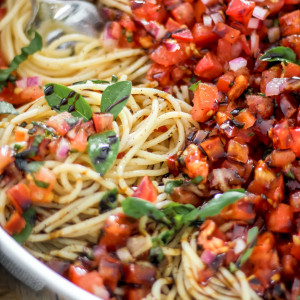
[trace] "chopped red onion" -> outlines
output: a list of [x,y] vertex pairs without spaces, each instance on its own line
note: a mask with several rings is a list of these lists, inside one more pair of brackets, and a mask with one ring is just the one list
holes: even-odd
[[152,21],[148,22],[144,20],[143,19],[142,23],[144,26],[147,32],[148,32],[154,37],[158,40],[161,40],[167,33],[167,31],[164,26],[155,21]]
[[234,250],[235,254],[239,254],[240,253],[246,249],[246,245],[245,241],[241,238],[238,238],[234,241],[235,245]]
[[61,138],[60,142],[58,144],[57,153],[56,151],[56,156],[58,160],[62,160],[66,159],[67,156],[69,151],[70,151],[70,145],[68,141],[64,138]]
[[172,87],[171,86],[167,86],[162,89],[162,90],[167,93],[172,94]]
[[256,57],[257,53],[258,53],[259,45],[259,38],[258,34],[254,31],[252,31],[250,38],[250,46],[252,54]]
[[212,27],[212,18],[210,16],[206,15],[204,15],[203,18],[203,22],[204,26],[211,27]]
[[206,265],[210,265],[214,260],[216,256],[214,253],[208,250],[204,250],[202,254],[201,255],[201,259]]
[[269,13],[269,10],[263,8],[259,6],[256,6],[253,11],[253,16],[261,20],[267,19],[266,18]]
[[279,40],[280,38],[281,33],[280,32],[280,28],[278,27],[272,27],[268,29],[268,38],[270,43],[273,43]]
[[211,17],[215,24],[222,23],[226,22],[225,21],[225,20],[222,14],[218,12],[216,13],[211,14]]
[[236,71],[242,68],[247,66],[247,61],[246,59],[242,57],[239,57],[234,59],[230,61],[229,62],[229,66],[232,71]]
[[174,52],[180,49],[180,47],[177,41],[173,39],[167,39],[163,41],[163,43],[167,49],[168,51],[173,52]]
[[261,24],[261,20],[260,20],[256,18],[250,18],[250,19],[248,23],[248,28],[253,29],[257,29],[259,28]]
[[40,78],[36,76],[32,77],[25,77],[20,79],[16,81],[16,85],[18,88],[25,89],[28,87],[39,85],[40,87],[42,84],[42,82]]
[[265,92],[266,96],[270,96],[279,95],[282,91],[283,90],[285,85],[287,81],[287,78],[273,78],[272,80],[267,83]]
[[102,45],[106,48],[111,49],[116,48],[118,44],[118,40],[114,38],[112,34],[111,35],[110,25],[111,24],[107,23],[101,35],[100,40],[102,41]]

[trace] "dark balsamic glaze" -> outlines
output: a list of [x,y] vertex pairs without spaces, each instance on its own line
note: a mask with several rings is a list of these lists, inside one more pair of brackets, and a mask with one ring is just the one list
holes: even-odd
[[115,102],[109,106],[106,110],[107,113],[111,111],[115,106],[121,103],[127,99],[129,99],[127,98],[131,95],[125,95],[125,96]]
[[54,92],[54,85],[49,85],[44,91],[45,96],[49,96],[53,94]]
[[106,144],[101,147],[99,155],[95,158],[94,163],[97,164],[98,164],[106,160],[108,156],[110,149],[110,145],[108,144]]

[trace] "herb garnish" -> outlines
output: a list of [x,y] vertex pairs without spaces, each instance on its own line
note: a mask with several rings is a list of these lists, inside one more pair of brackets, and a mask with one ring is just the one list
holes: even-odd
[[17,110],[15,109],[13,105],[9,103],[4,101],[0,101],[0,114],[10,114],[17,115],[19,114]]
[[70,112],[74,117],[83,118],[84,121],[89,121],[92,117],[92,110],[90,106],[86,100],[78,93],[69,88],[62,85],[50,83],[44,86],[44,91],[45,97],[47,102],[50,107],[58,112]]
[[101,104],[100,108],[103,113],[107,112],[111,113],[114,117],[114,119],[115,119],[127,103],[131,94],[132,84],[130,81],[120,81],[108,86],[103,92],[102,95]]
[[107,192],[106,192],[102,198],[99,203],[99,211],[100,213],[104,213],[113,209],[117,207],[117,196],[118,192],[117,188],[115,188],[111,190]]
[[189,87],[189,90],[193,91],[194,92],[195,92],[198,86],[201,82],[201,80],[199,80],[199,81],[193,84]]
[[21,50],[21,54],[15,56],[11,62],[10,63],[8,68],[0,70],[0,91],[5,87],[7,86],[8,82],[14,83],[16,79],[11,73],[17,69],[21,63],[25,61],[28,57],[29,56],[42,49],[42,38],[36,31],[34,37],[30,42],[28,46],[22,48]]
[[299,62],[297,62],[296,55],[296,54],[292,49],[287,47],[280,46],[268,50],[263,55],[258,58],[263,61],[274,62],[279,62],[281,61],[286,63],[290,63],[299,64]]
[[102,175],[104,175],[112,165],[116,159],[119,149],[119,139],[114,131],[108,131],[101,133],[90,136],[88,142],[88,151],[91,162],[96,171]]

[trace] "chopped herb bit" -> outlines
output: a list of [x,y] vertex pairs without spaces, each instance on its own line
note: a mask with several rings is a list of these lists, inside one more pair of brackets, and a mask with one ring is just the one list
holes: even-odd
[[173,181],[168,181],[165,185],[165,189],[164,191],[169,194],[172,194],[175,187],[179,187],[180,186],[184,183],[183,180],[171,180]]
[[106,192],[102,198],[99,203],[99,211],[100,213],[104,213],[113,209],[117,207],[117,195],[118,191],[117,188],[113,189],[113,190]]
[[45,188],[44,189],[48,188],[50,184],[46,182],[42,181],[36,179],[34,175],[33,178],[36,185],[37,186],[41,188]]
[[204,177],[200,175],[198,176],[197,176],[191,180],[191,183],[194,184],[198,185],[199,184],[204,180]]
[[193,84],[189,87],[189,90],[193,91],[194,92],[195,92],[198,86],[201,82],[201,80],[199,80],[199,81]]
[[263,93],[258,93],[259,96],[265,97],[267,96]]
[[118,82],[119,79],[116,75],[112,75],[112,77],[111,82],[114,83]]

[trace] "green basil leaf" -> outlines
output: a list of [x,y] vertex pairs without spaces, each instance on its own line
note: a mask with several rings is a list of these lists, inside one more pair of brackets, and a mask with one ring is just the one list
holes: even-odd
[[156,206],[148,201],[134,197],[128,197],[122,201],[122,207],[125,214],[134,218],[140,218],[144,216],[147,216],[152,219],[162,223],[165,224],[170,225],[171,223],[166,217],[164,213],[158,209],[157,210]]
[[15,144],[14,146],[14,150],[17,151],[18,151],[23,148],[23,146],[19,144]]
[[111,83],[112,81],[112,83],[116,83],[119,79],[116,75],[112,75]]
[[150,249],[149,254],[149,260],[152,264],[157,265],[163,260],[164,256],[162,249],[159,247],[154,247]]
[[102,93],[101,104],[100,108],[102,113],[108,112],[112,114],[113,114],[114,118],[115,119],[127,103],[131,94],[132,84],[130,81],[120,81],[108,86]]
[[294,51],[291,48],[280,46],[271,49],[265,52],[266,53],[259,58],[259,59],[263,61],[274,62],[278,62],[280,61],[288,63],[290,62],[293,63],[297,63],[296,59],[296,55]]
[[33,178],[35,185],[41,188],[45,188],[44,189],[48,188],[50,184],[46,182],[42,181],[36,179],[34,175]]
[[162,245],[166,245],[170,242],[172,241],[176,234],[177,233],[175,228],[171,228],[173,229],[167,230],[167,229],[161,232],[158,237],[158,242]]
[[80,94],[65,86],[57,84],[50,83],[44,86],[44,92],[46,100],[49,106],[53,109],[58,112],[64,112],[69,111],[74,117],[83,118],[84,121],[89,121],[92,117],[92,109],[88,103]]
[[25,226],[20,233],[16,234],[15,233],[12,237],[20,244],[23,244],[27,239],[30,235],[33,227],[35,223],[36,217],[36,212],[34,208],[33,207],[29,207],[22,215],[26,222],[26,224]]
[[219,214],[226,206],[234,203],[245,196],[245,191],[242,189],[234,189],[223,193],[224,194],[219,194],[217,195],[211,200],[201,207],[192,211],[184,217],[184,221],[185,223],[192,222],[198,219],[204,219],[208,217],[214,216]]
[[101,133],[90,136],[88,142],[88,153],[92,164],[96,171],[102,175],[104,175],[112,165],[116,159],[119,149],[119,139],[114,131],[108,131]]
[[248,231],[247,240],[247,246],[252,246],[252,245],[256,239],[258,235],[258,227],[256,226],[252,228]]
[[27,168],[25,171],[28,173],[37,173],[42,166],[43,166],[45,162],[38,161],[35,161],[28,163]]
[[0,70],[0,91],[1,91],[3,87],[7,86],[7,82],[14,82],[16,78],[10,74],[14,71],[19,67],[19,65],[27,59],[29,55],[31,55],[38,51],[42,50],[42,38],[36,31],[34,37],[30,42],[28,46],[22,48],[21,50],[21,54],[15,56],[11,62],[10,63],[8,68]]
[[183,180],[171,180],[173,181],[169,181],[165,184],[165,188],[164,191],[169,194],[172,194],[175,187],[179,187],[180,186],[184,183]]
[[195,92],[198,86],[201,82],[201,80],[199,80],[199,81],[193,84],[189,87],[189,90],[193,91],[194,92]]
[[86,84],[88,82],[92,82],[94,84],[109,84],[109,81],[100,80],[94,79],[90,80],[85,80],[72,83],[72,85]]
[[194,184],[198,185],[199,184],[204,180],[204,177],[200,175],[198,176],[197,176],[191,180],[191,183]]
[[0,114],[10,114],[17,115],[19,114],[17,110],[15,109],[13,105],[9,103],[4,101],[0,101]]
[[118,190],[119,189],[115,188],[110,191],[106,192],[102,198],[99,203],[99,211],[100,213],[104,213],[113,209],[117,207],[117,198]]

